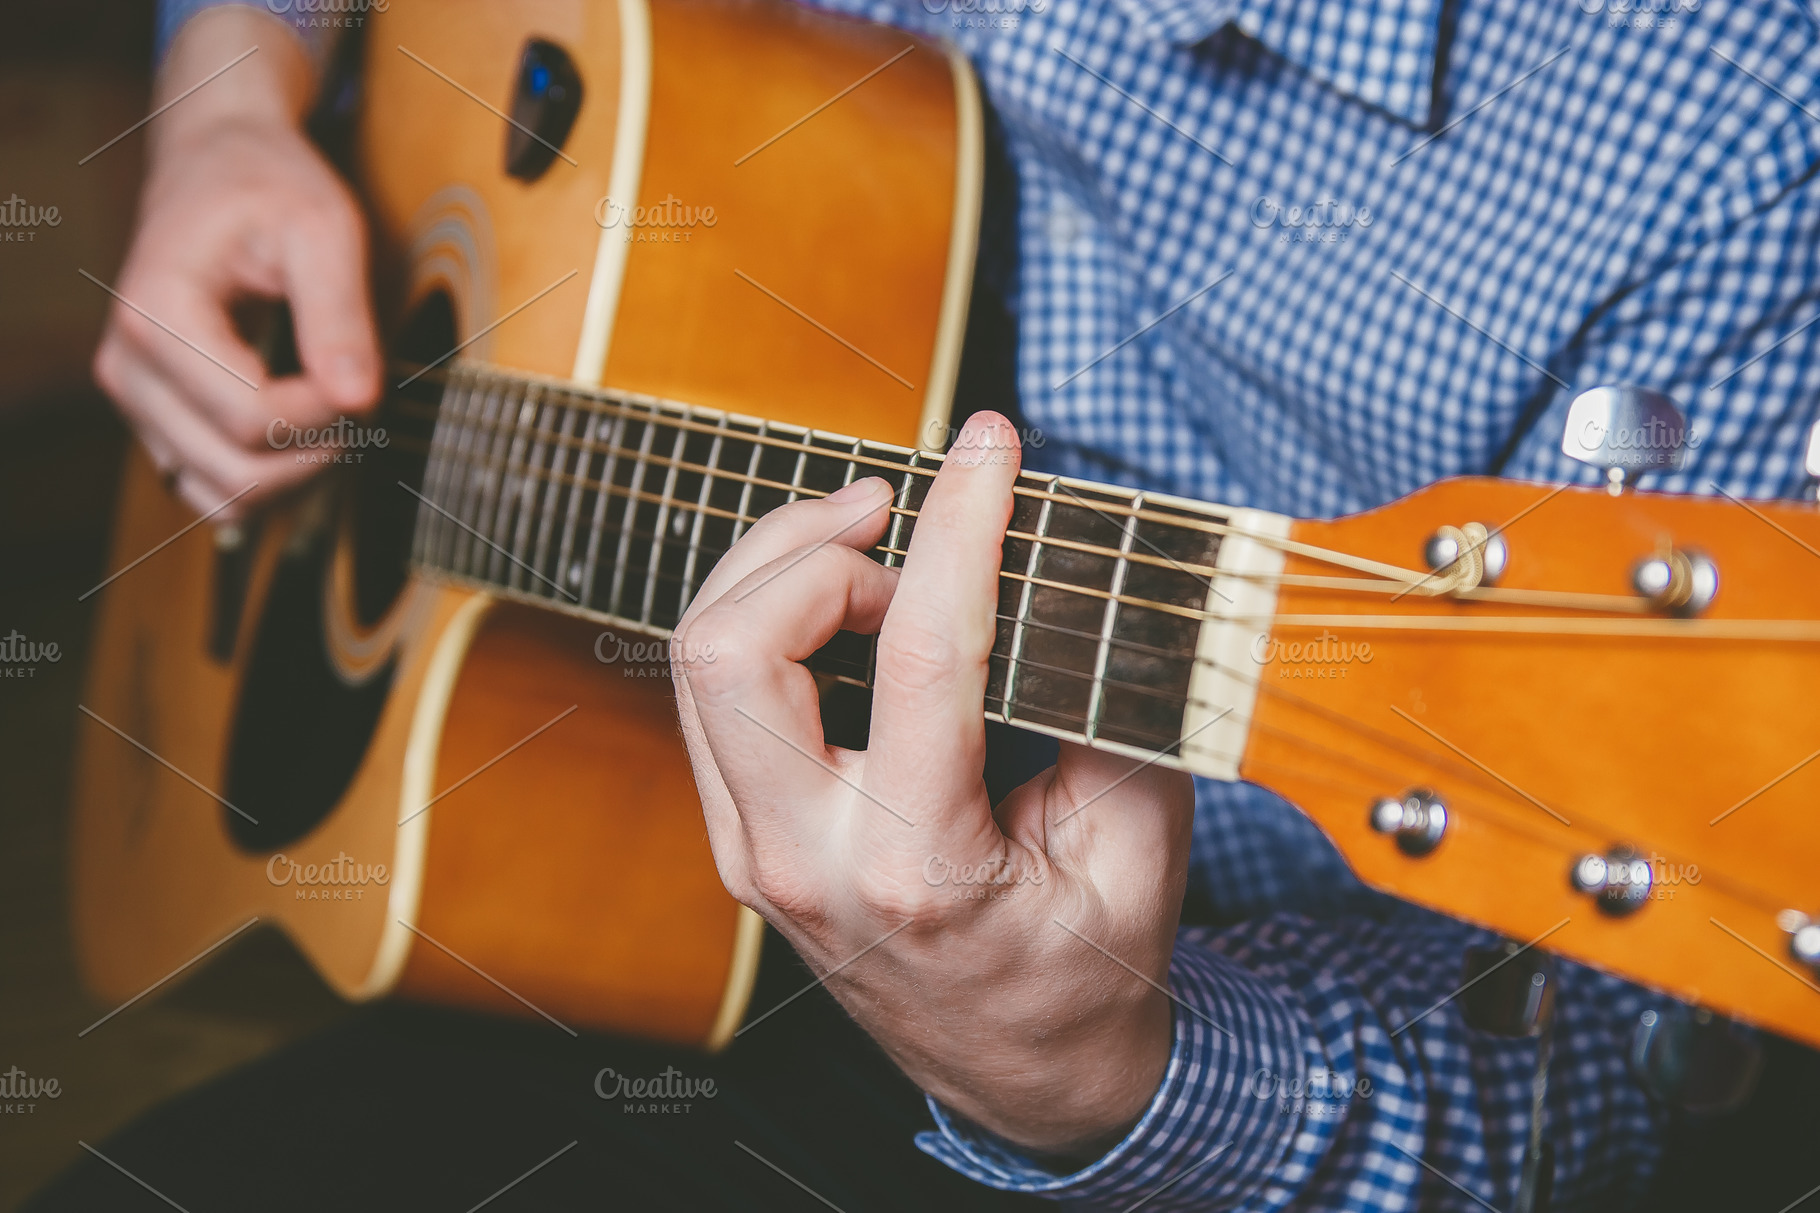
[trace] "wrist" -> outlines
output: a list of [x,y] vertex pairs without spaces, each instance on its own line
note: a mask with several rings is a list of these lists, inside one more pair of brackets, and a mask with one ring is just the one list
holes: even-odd
[[275,16],[244,4],[225,4],[200,11],[179,29],[158,72],[154,88],[153,107],[172,106],[150,124],[149,137],[153,156],[225,125],[299,129],[313,101],[316,83],[310,57],[298,36]]

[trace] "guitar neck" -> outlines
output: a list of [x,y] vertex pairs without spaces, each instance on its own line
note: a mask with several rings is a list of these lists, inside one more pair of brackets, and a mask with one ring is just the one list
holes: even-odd
[[[720,557],[762,516],[792,501],[822,496],[864,476],[881,476],[895,488],[891,519],[871,558],[893,568],[903,561],[940,454],[614,391],[590,389],[469,364],[419,380],[442,389],[420,495],[411,561],[429,576],[644,634],[668,637]],[[1287,518],[1026,472],[1019,479],[1004,547],[984,715],[991,719],[1229,779],[1236,778],[1259,674],[1246,653],[1272,612]],[[810,663],[820,673],[865,687],[873,680],[872,638],[842,632]]]

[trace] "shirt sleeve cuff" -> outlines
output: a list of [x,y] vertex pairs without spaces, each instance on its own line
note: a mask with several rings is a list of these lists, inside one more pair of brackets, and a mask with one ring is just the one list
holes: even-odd
[[[251,3],[247,0],[159,0],[156,19],[154,65],[160,65],[178,32],[187,21],[204,10],[230,3],[239,3],[268,14],[291,30],[304,47],[320,80],[341,30],[364,22],[369,4],[350,4],[346,13],[305,11],[291,0],[270,0],[266,3]],[[382,11],[379,4],[370,4],[372,11]]]
[[1287,1154],[1302,1121],[1268,1095],[1275,1086],[1253,1082],[1260,1070],[1280,1077],[1303,1076],[1313,1034],[1290,997],[1228,959],[1183,939],[1178,944],[1168,977],[1174,1005],[1174,1042],[1165,1075],[1154,1098],[1129,1134],[1096,1161],[1070,1173],[1060,1173],[929,1099],[937,1130],[918,1135],[919,1148],[969,1178],[997,1189],[1093,1202],[1145,1198],[1156,1211],[1210,1200],[1241,1201],[1262,1186]]

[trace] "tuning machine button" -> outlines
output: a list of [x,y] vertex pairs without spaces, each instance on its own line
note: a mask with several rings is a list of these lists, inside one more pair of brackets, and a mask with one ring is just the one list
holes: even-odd
[[1575,890],[1593,897],[1600,911],[1612,917],[1624,917],[1636,912],[1651,896],[1653,875],[1650,864],[1629,846],[1615,846],[1603,854],[1585,853],[1576,860],[1570,872],[1570,882]]
[[1672,399],[1664,393],[1632,385],[1598,386],[1580,394],[1571,402],[1561,448],[1569,458],[1606,470],[1609,490],[1614,496],[1622,492],[1626,476],[1648,471],[1680,469],[1684,462],[1688,433],[1685,417]]
[[1403,852],[1413,857],[1425,856],[1437,848],[1445,834],[1448,822],[1446,805],[1434,791],[1424,788],[1410,789],[1400,798],[1383,798],[1373,804],[1369,813],[1372,830],[1392,837]]

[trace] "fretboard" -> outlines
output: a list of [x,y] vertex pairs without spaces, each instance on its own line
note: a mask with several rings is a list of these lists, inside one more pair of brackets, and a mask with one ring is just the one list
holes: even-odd
[[[941,455],[617,391],[591,389],[460,363],[444,374],[411,558],[428,575],[638,632],[667,637],[718,560],[760,517],[792,501],[824,495],[858,479],[879,475],[894,486],[893,517],[871,557],[888,566],[901,565]],[[988,718],[1232,778],[1255,672],[1241,669],[1243,645],[1209,645],[1206,622],[1260,608],[1255,580],[1231,558],[1259,548],[1234,521],[1244,512],[1068,479],[1021,474],[1001,565],[996,637],[983,712]],[[871,686],[872,639],[842,632],[811,663],[818,672],[856,685]],[[1235,708],[1242,719],[1218,727]]]

